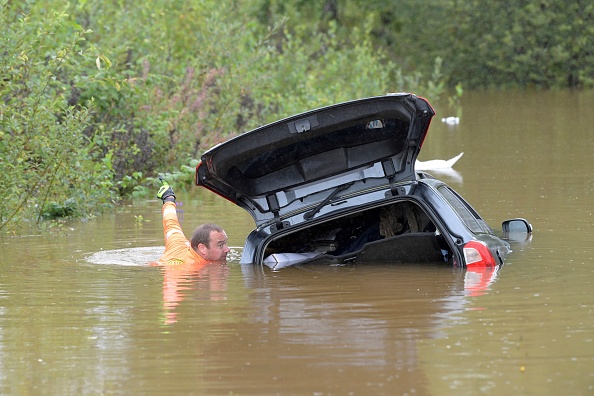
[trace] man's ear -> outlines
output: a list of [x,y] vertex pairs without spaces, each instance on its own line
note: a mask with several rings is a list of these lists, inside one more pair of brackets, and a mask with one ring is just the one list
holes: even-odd
[[197,247],[198,252],[201,256],[205,256],[207,252],[207,246],[201,243],[199,243]]

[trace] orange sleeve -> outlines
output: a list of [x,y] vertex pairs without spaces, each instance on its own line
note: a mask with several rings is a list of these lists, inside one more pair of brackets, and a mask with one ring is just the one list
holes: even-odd
[[184,234],[180,224],[179,223],[176,210],[176,204],[173,202],[167,202],[162,206],[163,225],[165,245],[165,251],[159,261],[166,264],[173,263],[184,263],[186,258],[190,243]]

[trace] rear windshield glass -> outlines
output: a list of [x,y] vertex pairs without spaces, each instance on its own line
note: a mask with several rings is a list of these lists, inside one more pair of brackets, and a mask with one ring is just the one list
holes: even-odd
[[451,189],[445,186],[442,186],[437,189],[454,209],[462,220],[471,231],[475,233],[489,232],[483,221],[475,211]]

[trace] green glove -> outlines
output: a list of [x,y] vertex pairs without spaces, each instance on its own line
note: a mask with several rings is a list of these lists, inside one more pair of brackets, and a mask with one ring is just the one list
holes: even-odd
[[162,199],[163,203],[168,202],[175,202],[176,200],[173,190],[169,184],[162,178],[160,176],[159,180],[160,179],[162,184],[157,194],[157,198]]

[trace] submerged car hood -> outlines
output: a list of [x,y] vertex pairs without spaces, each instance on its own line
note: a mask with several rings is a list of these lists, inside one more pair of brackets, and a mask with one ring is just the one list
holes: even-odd
[[252,215],[258,225],[275,218],[287,217],[289,213],[307,210],[340,190],[351,195],[361,193],[373,186],[388,185],[415,180],[414,165],[434,112],[429,103],[424,99],[411,94],[391,94],[384,96],[356,100],[321,108],[290,117],[249,131],[218,145],[204,153],[196,170],[196,184],[207,188],[242,207]]

